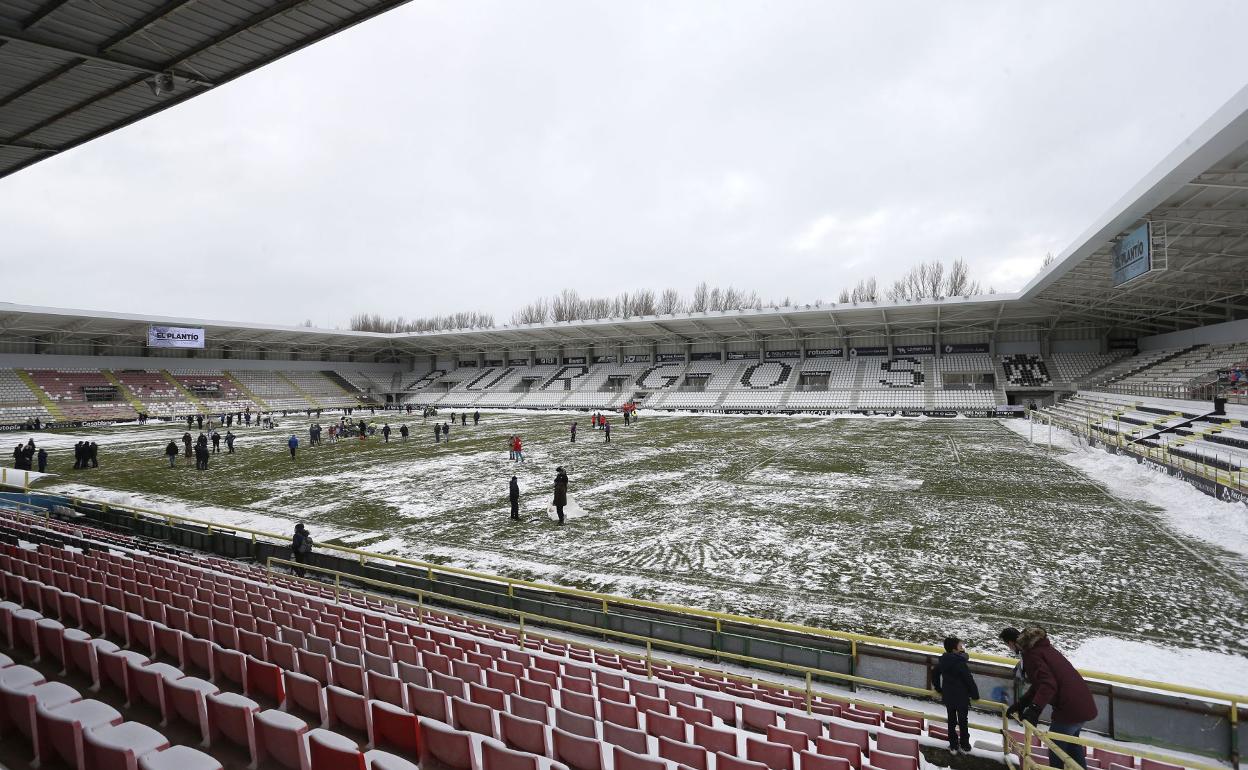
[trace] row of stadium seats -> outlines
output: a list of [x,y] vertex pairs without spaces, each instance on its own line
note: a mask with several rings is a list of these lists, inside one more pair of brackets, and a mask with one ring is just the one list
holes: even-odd
[[[211,770],[238,756],[260,770],[352,767],[385,770],[439,765],[455,770],[673,770],[677,765],[703,770],[918,770],[926,764],[919,749],[946,742],[944,728],[905,711],[793,689],[765,686],[699,669],[645,662],[626,654],[556,641],[359,594],[343,593],[225,560],[143,543],[136,538],[0,508],[0,679],[0,726],[15,725],[29,754],[43,762],[58,757],[74,768]],[[1180,770],[1177,766],[1137,758],[1127,753],[1093,749],[1087,766],[1099,770]],[[193,730],[200,748],[171,747],[166,734],[176,728]],[[85,686],[99,699],[82,699]]]
[[47,421],[134,420],[140,410],[151,416],[166,417],[198,413],[217,414],[242,411],[303,410],[315,408],[359,407],[361,400],[322,372],[220,372],[188,370],[0,370],[0,424],[23,423],[32,418]]

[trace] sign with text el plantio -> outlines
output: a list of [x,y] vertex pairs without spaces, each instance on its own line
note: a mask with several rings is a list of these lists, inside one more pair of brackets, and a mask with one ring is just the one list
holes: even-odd
[[147,347],[160,348],[192,348],[203,349],[205,345],[205,338],[204,329],[198,328],[159,326],[149,326]]

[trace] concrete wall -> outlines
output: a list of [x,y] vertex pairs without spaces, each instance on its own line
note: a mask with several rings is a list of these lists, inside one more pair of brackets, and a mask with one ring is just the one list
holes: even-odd
[[1140,351],[1192,346],[1198,344],[1220,344],[1244,342],[1248,341],[1248,318],[1193,329],[1139,338]]

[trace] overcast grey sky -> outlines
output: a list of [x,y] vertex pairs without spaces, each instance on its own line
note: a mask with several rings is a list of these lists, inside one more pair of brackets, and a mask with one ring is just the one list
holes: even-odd
[[4,301],[263,322],[343,325],[358,310],[410,316],[474,309],[493,312],[501,323],[522,303],[568,286],[589,295],[668,286],[688,292],[699,280],[757,290],[767,299],[832,300],[840,288],[872,273],[887,282],[921,259],[966,257],[976,277],[1003,290],[1022,287],[1048,250],[1057,253],[1248,80],[1248,2],[835,2],[418,0],[146,121],[0,180],[0,248]]

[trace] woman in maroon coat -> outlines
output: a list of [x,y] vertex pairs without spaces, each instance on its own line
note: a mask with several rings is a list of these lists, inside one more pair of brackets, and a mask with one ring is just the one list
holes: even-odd
[[[1050,732],[1078,737],[1085,723],[1096,718],[1098,711],[1087,683],[1071,663],[1051,645],[1043,628],[1029,626],[1018,638],[1017,643],[1022,653],[1024,670],[1032,686],[1010,710],[1017,716],[1021,711],[1021,719],[1036,724],[1044,707],[1052,705]],[[1078,744],[1055,741],[1070,757],[1086,768],[1084,747]],[[1055,755],[1050,755],[1050,766],[1059,767],[1063,762]]]

